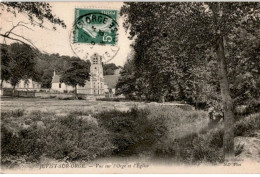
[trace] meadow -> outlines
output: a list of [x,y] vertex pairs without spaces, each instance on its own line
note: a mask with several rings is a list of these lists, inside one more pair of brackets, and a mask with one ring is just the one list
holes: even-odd
[[[217,164],[223,162],[222,148],[223,144],[223,125],[221,122],[214,126],[209,126],[209,119],[206,111],[200,110],[195,110],[190,107],[179,107],[178,104],[174,105],[166,105],[154,103],[130,102],[91,101],[81,100],[34,99],[26,99],[2,98],[1,103],[1,161],[3,166],[12,167],[27,163],[38,163],[47,158],[53,160],[64,162],[72,162],[83,161],[88,162],[110,158],[128,158],[149,159],[149,161],[154,161],[159,159],[168,160],[176,163],[195,164],[206,163]],[[235,125],[235,135],[241,137],[255,137],[260,125],[259,113],[245,117],[237,121]],[[243,153],[245,145],[237,142],[235,152],[238,157]]]

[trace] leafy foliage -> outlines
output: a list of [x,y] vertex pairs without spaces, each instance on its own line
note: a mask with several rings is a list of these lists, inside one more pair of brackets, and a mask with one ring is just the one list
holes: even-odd
[[78,160],[88,161],[103,156],[109,156],[114,148],[111,142],[111,138],[106,130],[95,123],[95,119],[91,120],[86,116],[73,113],[64,117],[57,117],[50,113],[34,112],[28,115],[21,115],[18,118],[10,117],[8,113],[2,115],[3,118],[1,124],[1,159],[2,165],[12,166],[14,162],[19,162],[20,157],[25,161],[24,163],[38,162],[41,157],[46,157],[71,161]]
[[[33,55],[33,59],[28,60],[33,63],[33,69],[30,67],[26,67],[22,68],[24,72],[22,74],[29,73],[29,75],[27,74],[27,78],[31,78],[35,81],[37,81],[41,83],[43,88],[51,88],[51,83],[53,75],[54,69],[58,74],[62,74],[62,73],[70,68],[73,61],[80,61],[80,59],[76,57],[65,56],[61,56],[58,54],[44,54],[39,51],[34,50],[30,49]],[[16,70],[10,70],[11,64],[15,61],[11,61],[14,59],[10,57],[13,56],[18,55],[18,51],[14,51],[14,46],[12,50],[10,45],[1,44],[1,81],[6,81],[10,80],[11,75],[11,71],[12,72]],[[23,52],[23,50],[27,50],[28,47],[22,47],[26,45],[24,44],[16,44],[18,43],[14,44],[17,45],[22,48],[20,51],[22,56],[26,57],[30,53]],[[86,68],[89,68],[90,64],[89,62],[82,62],[85,63]]]
[[73,86],[75,89],[75,93],[77,98],[77,92],[76,86],[79,86],[84,87],[87,79],[88,81],[89,79],[89,75],[90,67],[89,62],[86,62],[82,60],[73,60],[72,62],[71,60],[71,65],[68,69],[64,71],[61,77],[61,80],[59,80],[67,85]]
[[116,86],[116,93],[117,95],[124,94],[126,97],[131,99],[135,95],[136,89],[135,90],[136,84],[135,67],[132,60],[128,59],[125,64],[121,72],[120,71],[120,76]]
[[10,78],[11,77],[9,65],[10,60],[10,56],[8,54],[8,46],[6,45],[1,45],[1,58],[0,56],[1,62],[1,89],[2,87],[3,81],[8,81]]
[[[260,4],[252,2],[235,3],[208,2],[210,3],[196,2],[152,3],[146,2],[142,3],[130,2],[125,4],[120,13],[126,16],[125,27],[130,30],[131,37],[137,37],[133,46],[135,52],[134,61],[137,71],[136,73],[143,73],[139,75],[147,86],[144,90],[148,87],[148,93],[163,102],[167,96],[172,100],[186,100],[193,103],[199,101],[206,100],[201,91],[214,90],[207,86],[208,82],[205,78],[207,75],[207,66],[209,61],[213,60],[217,61],[217,69],[216,81],[213,86],[219,86],[221,95],[221,108],[223,109],[226,129],[224,131],[224,149],[225,159],[234,156],[234,139],[233,126],[234,122],[233,101],[231,97],[229,75],[230,70],[237,70],[236,62],[232,62],[232,58],[241,57],[240,52],[232,52],[230,56],[226,56],[228,52],[235,51],[237,41],[234,36],[238,29],[242,29],[251,35],[255,35],[259,32],[260,16]],[[251,75],[250,84],[244,83],[247,87],[249,84],[251,88],[244,93],[252,91],[256,86],[254,77]],[[226,48],[228,40],[225,39],[230,36],[229,42],[234,44]],[[246,37],[243,42],[250,41],[251,38]],[[248,94],[242,94],[243,97],[252,97]],[[248,55],[255,55],[253,52]],[[227,66],[232,66],[229,70]],[[248,73],[248,68],[244,70]]]
[[103,67],[103,71],[104,75],[114,75],[114,71],[119,68],[113,63],[108,63],[110,64],[104,64]]
[[99,113],[95,115],[101,124],[103,126],[110,132],[110,136],[113,137],[113,143],[116,148],[114,151],[115,154],[120,155],[126,156],[134,155],[145,152],[149,152],[153,149],[151,148],[156,142],[156,140],[160,138],[166,131],[165,126],[160,124],[156,124],[157,121],[149,120],[147,116],[149,112],[145,110],[138,110],[136,107],[127,112],[121,112],[116,110],[103,112]]
[[15,87],[19,82],[22,79],[26,80],[30,78],[34,78],[36,72],[35,69],[35,62],[34,57],[35,57],[33,49],[28,45],[25,45],[17,43],[12,43],[8,49],[8,55],[3,55],[2,59],[6,65],[6,67],[2,69],[8,70],[10,82],[13,87]]
[[[217,68],[216,55],[216,42],[220,31],[221,35],[225,37],[225,45],[227,53],[228,75],[233,98],[235,98],[235,105],[243,104],[253,98],[259,98],[259,93],[258,78],[259,73],[257,67],[259,62],[257,53],[259,40],[259,3],[205,3],[201,2],[191,3],[173,2],[175,3],[134,3],[128,2],[122,7],[121,14],[127,18],[124,24],[125,28],[130,31],[131,38],[136,38],[133,47],[134,52],[132,72],[124,75],[126,81],[132,74],[136,79],[128,84],[123,82],[118,85],[118,91],[123,90],[123,88],[130,88],[125,93],[133,93],[141,95],[147,95],[146,100],[160,100],[160,96],[165,96],[167,100],[185,100],[190,103],[194,104],[208,101],[208,105],[217,105],[221,101],[219,79]],[[145,87],[138,87],[138,81],[142,82]],[[215,11],[219,6],[222,15]],[[214,16],[219,16],[216,20]],[[246,79],[249,75],[251,79]]]

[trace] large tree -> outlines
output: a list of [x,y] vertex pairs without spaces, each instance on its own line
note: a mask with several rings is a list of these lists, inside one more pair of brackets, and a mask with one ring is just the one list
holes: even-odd
[[128,58],[121,72],[120,71],[120,76],[118,81],[116,85],[116,94],[119,95],[123,94],[124,95],[128,98],[133,98],[135,93],[136,80],[135,71],[134,67],[133,62],[130,58]]
[[151,77],[150,88],[156,88],[156,91],[161,93],[163,97],[171,92],[169,88],[173,89],[173,93],[180,95],[187,82],[183,82],[190,77],[182,77],[188,70],[192,72],[190,76],[196,76],[197,69],[204,65],[206,67],[208,62],[212,60],[217,61],[217,77],[220,90],[221,91],[222,105],[224,113],[224,150],[225,158],[230,160],[234,155],[234,139],[233,126],[234,122],[233,103],[230,91],[228,72],[227,66],[230,59],[227,54],[227,42],[226,38],[236,33],[237,28],[242,28],[253,34],[258,29],[260,24],[259,17],[259,3],[215,3],[202,3],[204,2],[180,3],[127,3],[122,9],[121,14],[126,15],[127,19],[125,23],[125,27],[130,30],[131,37],[137,37],[134,46],[135,54],[135,65],[142,71],[146,70],[150,79]]
[[83,61],[84,60],[73,59],[73,61],[71,61],[71,65],[68,69],[64,71],[61,77],[61,82],[65,83],[67,85],[74,87],[75,91],[75,98],[78,99],[77,89],[77,85],[78,86],[84,87],[86,83],[87,80],[89,80],[89,71],[90,66],[89,62]]
[[[26,81],[28,81],[28,79],[34,79],[35,73],[36,72],[35,67],[35,62],[34,58],[35,56],[33,50],[30,46],[25,44],[14,43],[10,45],[10,47],[8,49],[8,56],[9,60],[8,65],[8,69],[10,73],[10,77],[9,77],[11,85],[13,86],[13,91],[17,85],[20,81],[22,79]],[[4,57],[3,60],[6,60]]]
[[103,71],[104,75],[114,75],[114,71],[119,68],[113,63],[108,63],[110,64],[104,64],[103,67],[104,73]]
[[0,56],[1,62],[1,88],[2,90],[3,83],[4,81],[8,81],[9,80],[11,75],[9,66],[10,60],[10,56],[8,54],[8,46],[4,44],[0,44],[1,52],[1,58]]

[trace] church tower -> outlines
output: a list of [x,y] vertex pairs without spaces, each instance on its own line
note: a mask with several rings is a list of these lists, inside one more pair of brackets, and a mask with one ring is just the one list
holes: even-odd
[[91,66],[90,67],[90,80],[92,88],[92,94],[97,95],[103,95],[104,93],[104,82],[103,71],[102,60],[102,56],[99,55],[95,53],[95,54],[90,57]]

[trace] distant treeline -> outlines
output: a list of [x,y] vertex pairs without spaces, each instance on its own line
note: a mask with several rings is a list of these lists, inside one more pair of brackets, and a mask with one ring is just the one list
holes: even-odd
[[[51,88],[51,83],[53,74],[55,69],[56,74],[61,74],[65,71],[70,67],[72,61],[83,61],[76,57],[66,56],[58,54],[51,54],[43,53],[34,49],[24,44],[14,43],[10,45],[0,44],[1,48],[1,80],[9,80],[14,84],[21,79],[33,78],[34,81],[41,82],[43,88]],[[103,64],[104,71],[104,75],[113,75],[115,70],[118,68],[113,62],[109,64]],[[90,67],[90,62],[86,60],[86,66]]]

